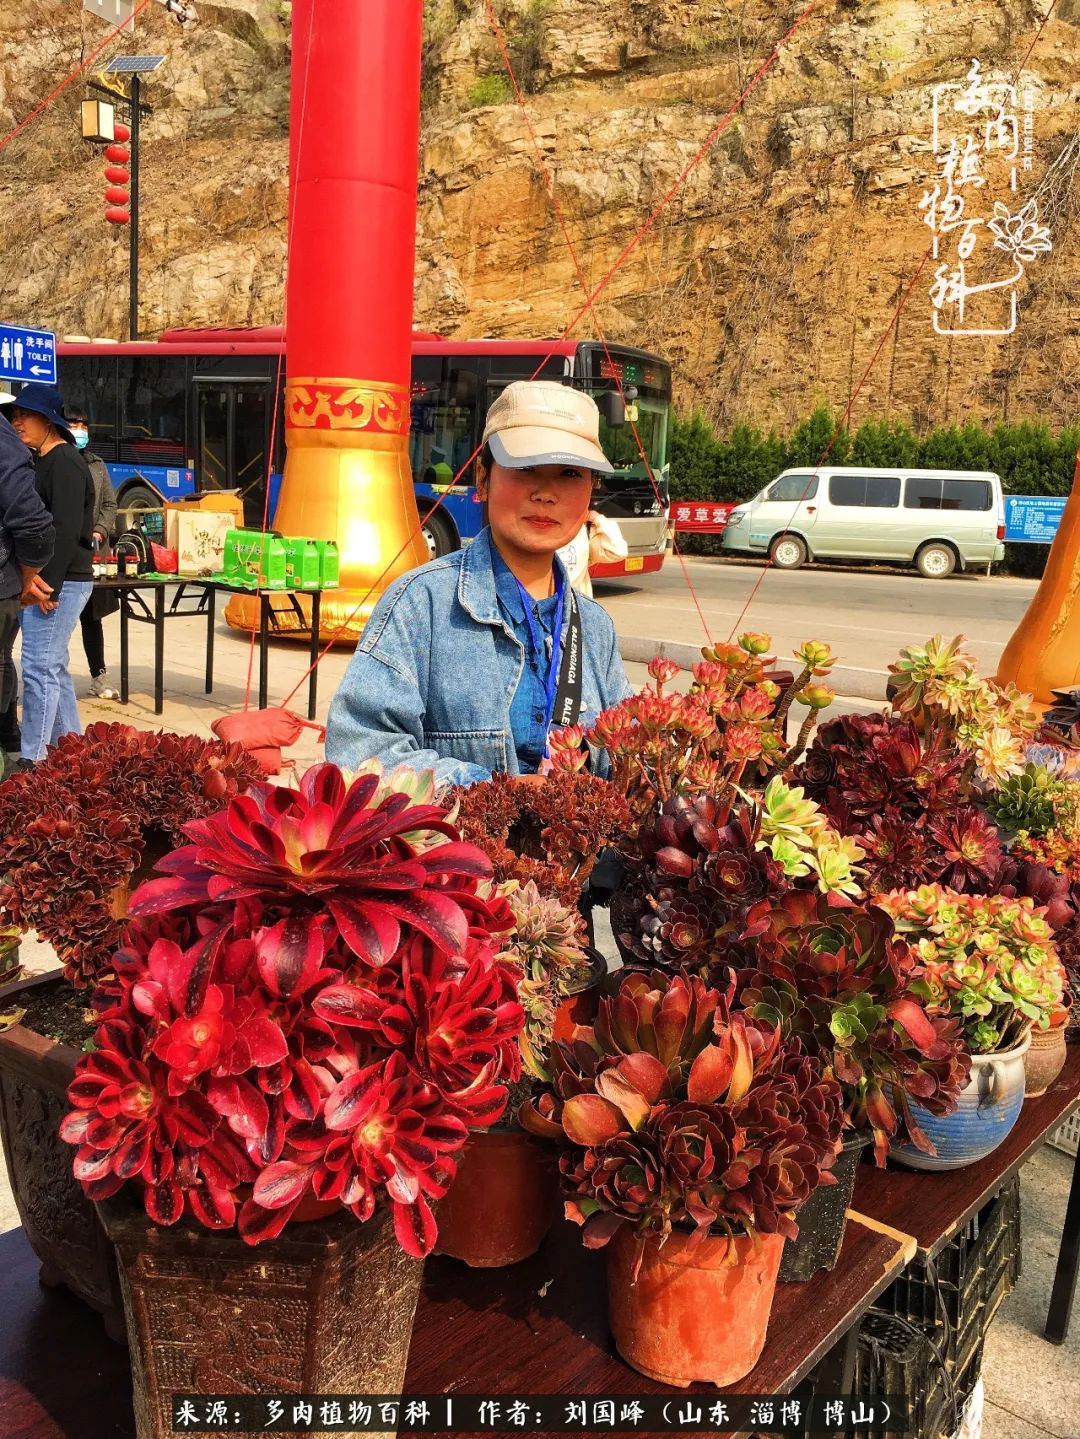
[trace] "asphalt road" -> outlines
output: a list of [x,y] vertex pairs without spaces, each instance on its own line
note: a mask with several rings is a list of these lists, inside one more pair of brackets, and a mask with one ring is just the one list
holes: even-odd
[[937,634],[964,635],[984,674],[993,674],[1002,650],[1025,611],[1037,584],[1033,580],[961,576],[929,581],[907,571],[826,566],[779,573],[753,561],[698,559],[682,561],[669,556],[662,571],[635,582],[605,582],[595,585],[596,596],[612,616],[628,657],[644,658],[630,641],[660,641],[697,647],[711,640],[720,641],[749,629],[771,634],[774,652],[784,658],[804,639],[817,638],[830,642],[846,680],[846,693],[882,695],[886,669],[902,646]]

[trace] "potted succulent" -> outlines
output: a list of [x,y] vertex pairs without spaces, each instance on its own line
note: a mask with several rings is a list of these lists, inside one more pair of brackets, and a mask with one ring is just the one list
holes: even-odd
[[911,1112],[912,1097],[936,1115],[952,1112],[971,1068],[957,1018],[928,1018],[924,1001],[911,991],[916,956],[896,934],[892,920],[875,905],[855,903],[841,895],[794,891],[756,904],[746,917],[742,933],[754,965],[737,975],[738,1001],[755,1019],[779,1025],[783,1034],[798,1037],[843,1089],[846,1137],[833,1172],[837,1185],[819,1189],[798,1213],[799,1239],[785,1247],[780,1282],[805,1281],[820,1269],[832,1269],[840,1252],[861,1149],[873,1142],[878,1166],[884,1166],[890,1141],[903,1136],[923,1152],[931,1152],[931,1144]]
[[503,775],[454,793],[452,814],[463,835],[484,849],[492,861],[498,892],[510,910],[511,924],[503,938],[502,959],[514,965],[526,1023],[519,1038],[523,1070],[501,1123],[470,1135],[452,1186],[439,1206],[439,1250],[474,1267],[498,1267],[522,1261],[538,1249],[556,1215],[557,1182],[553,1151],[520,1128],[516,1113],[537,1082],[547,1079],[550,1044],[595,1015],[597,985],[605,969],[603,957],[589,949],[578,899],[603,845],[623,831],[630,819],[625,800],[607,781],[584,773],[575,766],[582,736],[564,731],[559,766],[537,785],[522,785]]
[[1030,1046],[1025,1056],[1025,1098],[1036,1098],[1044,1095],[1063,1068],[1067,1057],[1066,1034],[1071,1008],[1064,1004],[1053,1009],[1049,1012],[1047,1029],[1035,1027],[1030,1031]]
[[82,736],[68,735],[33,769],[12,775],[0,788],[0,902],[8,933],[33,929],[56,949],[65,969],[9,984],[0,993],[0,1123],[11,1186],[27,1237],[41,1263],[43,1283],[62,1284],[101,1312],[112,1337],[123,1338],[124,1327],[113,1254],[94,1213],[72,1177],[69,1155],[57,1134],[76,1060],[93,1033],[92,1006],[97,979],[108,973],[122,930],[130,882],[179,838],[182,823],[211,813],[259,776],[257,766],[238,748],[193,737],[141,732],[120,724],[93,724]]
[[[548,1080],[552,1040],[573,1036],[572,994],[587,999],[597,957],[586,948],[582,915],[553,896],[544,896],[532,879],[521,885],[512,880],[500,888],[513,917],[512,927],[502,939],[501,959],[515,965],[518,997],[526,1019],[518,1040],[522,1062],[522,1078],[510,1088],[511,1099],[501,1123],[471,1135],[463,1151],[453,1183],[438,1207],[438,1251],[480,1268],[500,1267],[526,1259],[538,1249],[555,1218],[557,1189],[556,1159],[550,1147],[527,1133],[517,1123],[517,1111],[537,1083]],[[596,1007],[590,1004],[577,1022],[591,1020]]]
[[1025,1091],[1024,1060],[1033,1026],[1048,1028],[1053,1014],[1062,1009],[1065,979],[1047,918],[1029,898],[958,893],[936,884],[883,896],[879,902],[895,922],[899,933],[917,950],[917,961],[910,988],[925,1001],[930,1016],[958,1018],[972,1061],[972,1072],[953,1115],[934,1116],[913,1100],[912,1108],[936,1151],[932,1157],[907,1144],[892,1144],[892,1154],[911,1168],[956,1169],[986,1156],[1004,1140],[1019,1114]]
[[840,1087],[794,1038],[729,1007],[730,996],[690,975],[626,975],[617,994],[601,1001],[595,1025],[553,1049],[553,1086],[531,1099],[521,1115],[528,1128],[564,1144],[560,1165],[567,1217],[581,1225],[586,1247],[607,1247],[609,1315],[616,1346],[627,1363],[665,1384],[733,1383],[751,1371],[763,1348],[784,1241],[798,1232],[793,1215],[821,1183],[828,1183],[844,1121]]
[[332,765],[310,769],[296,790],[257,784],[220,813],[186,826],[187,844],[161,863],[167,877],[147,882],[133,895],[126,947],[116,956],[94,1049],[77,1064],[61,1134],[75,1148],[74,1171],[89,1198],[98,1201],[120,1259],[135,1380],[138,1439],[170,1435],[173,1392],[201,1393],[238,1383],[249,1392],[398,1392],[403,1376],[423,1257],[436,1242],[433,1203],[445,1194],[469,1130],[497,1121],[519,1067],[517,1037],[524,1021],[513,968],[497,956],[507,919],[505,906],[480,894],[491,868],[482,851],[458,840],[441,807],[417,804],[368,773],[349,784]]

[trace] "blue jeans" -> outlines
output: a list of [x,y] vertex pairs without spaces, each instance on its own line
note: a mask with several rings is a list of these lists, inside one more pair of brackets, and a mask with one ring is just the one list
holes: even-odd
[[92,591],[92,583],[66,581],[62,586],[57,608],[47,615],[36,605],[28,606],[21,612],[23,702],[21,755],[23,759],[34,761],[44,758],[48,745],[56,743],[64,733],[82,733],[78,706],[68,666],[69,643],[75,627]]

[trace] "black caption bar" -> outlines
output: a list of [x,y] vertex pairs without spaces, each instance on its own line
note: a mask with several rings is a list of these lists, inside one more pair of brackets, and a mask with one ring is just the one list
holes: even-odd
[[674,1393],[656,1396],[481,1396],[253,1395],[173,1396],[173,1433],[359,1433],[376,1432],[481,1434],[486,1433],[709,1433],[759,1430],[796,1439],[806,1435],[841,1432],[861,1436],[909,1433],[906,1400],[895,1396],[738,1396],[708,1397]]

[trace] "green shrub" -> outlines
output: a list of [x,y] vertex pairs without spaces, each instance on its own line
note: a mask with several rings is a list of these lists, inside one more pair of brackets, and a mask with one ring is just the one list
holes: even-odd
[[508,77],[502,72],[479,76],[470,87],[467,96],[467,108],[476,108],[506,103],[513,98],[513,90]]

